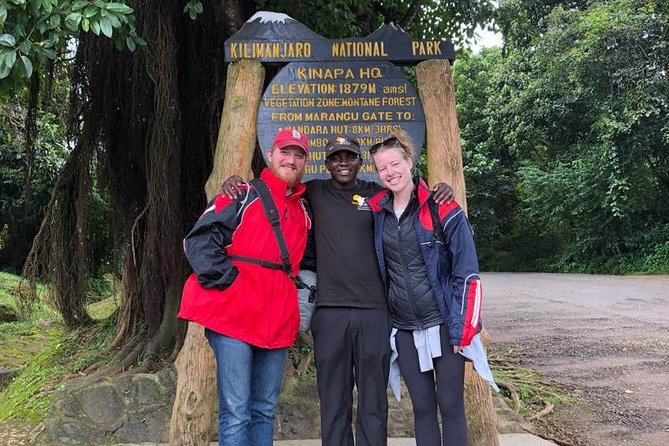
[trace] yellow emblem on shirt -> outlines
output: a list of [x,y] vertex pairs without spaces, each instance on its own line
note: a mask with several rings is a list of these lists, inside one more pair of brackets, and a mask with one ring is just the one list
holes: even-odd
[[365,204],[365,198],[359,195],[360,194],[354,194],[352,198],[352,204],[358,207],[364,206]]

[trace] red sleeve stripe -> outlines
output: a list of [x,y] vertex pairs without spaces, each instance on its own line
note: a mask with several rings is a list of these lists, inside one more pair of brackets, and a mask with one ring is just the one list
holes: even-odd
[[456,213],[449,217],[447,221],[443,224],[443,228],[445,231],[446,226],[450,223],[451,220],[461,213],[464,212],[463,209],[459,209]]
[[460,205],[454,200],[450,201],[452,202],[442,204],[438,206],[440,220],[443,221],[446,216],[457,207]]
[[[465,278],[465,288],[463,291],[461,314],[463,313],[465,304],[465,297],[467,304],[467,311],[464,319],[463,330],[461,340],[461,345],[465,346],[469,345],[477,330],[479,319],[481,303],[481,291],[480,280],[477,275],[473,274]],[[476,277],[476,279],[470,281],[471,277]]]
[[471,283],[469,295],[470,293],[470,299],[473,293],[474,297],[474,308],[470,324],[474,328],[478,327],[482,298],[482,293],[480,280],[476,280]]
[[[232,200],[226,196],[222,195],[218,195],[215,200],[214,205],[214,210],[217,214],[231,202]],[[206,212],[210,210],[212,208],[208,208]]]

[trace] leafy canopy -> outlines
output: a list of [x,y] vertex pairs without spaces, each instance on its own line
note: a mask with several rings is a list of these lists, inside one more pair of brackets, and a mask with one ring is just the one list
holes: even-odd
[[8,0],[0,2],[0,80],[13,76],[31,76],[34,64],[43,64],[48,60],[54,60],[72,48],[71,38],[77,37],[81,32],[107,36],[112,39],[119,49],[125,47],[132,51],[139,45],[144,45],[145,41],[136,34],[133,9],[123,1],[83,0],[70,1],[62,0]]
[[[669,64],[669,48],[666,37],[669,26],[669,5],[664,1],[620,0],[593,3],[584,8],[569,4],[557,5],[547,15],[521,19],[513,24],[527,24],[527,31],[517,33],[504,52],[490,50],[456,63],[456,75],[465,162],[475,213],[473,221],[487,244],[506,246],[518,253],[529,247],[543,256],[547,268],[562,271],[609,272],[637,270],[660,271],[669,269],[667,234],[669,230],[669,216],[665,202],[669,192]],[[512,184],[516,192],[510,198],[507,185]],[[504,229],[496,225],[503,221],[511,223]],[[519,0],[511,4],[541,3]]]

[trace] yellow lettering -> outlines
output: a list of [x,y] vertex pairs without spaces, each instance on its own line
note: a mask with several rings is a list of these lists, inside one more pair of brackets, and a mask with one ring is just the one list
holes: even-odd
[[252,45],[252,53],[254,58],[262,57],[263,55],[263,46],[262,42],[253,42]]
[[288,122],[302,121],[303,115],[302,113],[290,112],[271,112],[271,120],[274,121],[290,121]]

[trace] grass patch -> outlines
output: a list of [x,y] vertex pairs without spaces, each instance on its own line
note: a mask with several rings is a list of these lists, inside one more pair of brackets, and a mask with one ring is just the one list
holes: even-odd
[[[4,303],[18,312],[19,310],[17,291],[22,279],[18,276],[4,272],[0,272],[0,303]],[[32,314],[19,316],[30,321],[37,322],[41,320],[51,320],[60,322],[62,319],[59,314],[44,302],[34,308]],[[47,290],[43,284],[37,284],[37,293],[41,300],[43,300]]]
[[[574,401],[563,388],[555,383],[547,382],[540,372],[515,365],[512,359],[518,357],[519,353],[514,349],[508,349],[507,351],[494,353],[489,356],[489,360],[494,377],[497,382],[509,384],[515,389],[519,400],[519,413],[525,419],[532,422],[531,418],[545,408],[547,402],[555,406],[570,404]],[[516,403],[509,390],[502,388],[500,394],[510,407],[514,408]]]
[[[118,298],[113,295],[88,306],[89,315],[97,322],[91,326],[69,331],[63,325],[60,315],[43,303],[29,318],[16,322],[0,323],[0,367],[12,369],[21,367],[21,371],[16,376],[6,387],[0,390],[0,421],[17,420],[33,423],[44,419],[51,401],[52,394],[68,380],[107,362],[111,359],[109,347],[115,335],[115,321],[111,316],[118,307]],[[15,291],[21,279],[17,276],[0,272],[0,301],[17,309]],[[45,288],[40,286],[42,293]]]
[[33,357],[44,349],[44,347],[50,343],[50,330],[54,330],[46,324],[37,325],[31,322],[26,322],[25,321],[10,323],[0,323],[0,366],[10,369],[18,368],[29,361]]
[[108,319],[92,326],[73,331],[66,332],[62,326],[53,326],[47,333],[47,338],[42,350],[29,360],[15,379],[4,389],[0,392],[0,421],[15,420],[34,422],[44,419],[54,391],[63,386],[67,380],[81,375],[84,370],[96,364],[105,363],[110,360],[109,346],[115,334],[114,324]]
[[112,296],[107,298],[91,304],[87,305],[87,310],[90,316],[94,319],[99,321],[104,320],[108,318],[118,309],[119,305],[119,301],[117,296]]
[[16,419],[32,422],[43,419],[51,401],[51,393],[54,389],[59,377],[63,375],[63,370],[54,366],[54,361],[62,352],[62,340],[63,336],[61,330],[54,330],[49,333],[49,342],[45,349],[39,353],[28,362],[21,373],[0,393],[0,421]]
[[15,291],[18,286],[20,281],[20,277],[4,272],[0,272],[0,302],[11,307],[16,310],[18,310],[15,297]]

